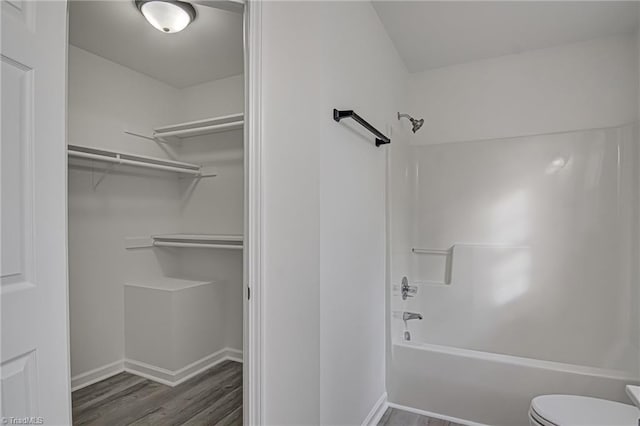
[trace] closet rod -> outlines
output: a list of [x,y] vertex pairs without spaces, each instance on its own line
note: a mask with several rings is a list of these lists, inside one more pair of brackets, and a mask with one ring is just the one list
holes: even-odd
[[163,170],[195,175],[201,175],[200,170],[194,169],[189,169],[180,167],[170,166],[133,160],[124,159],[118,154],[114,157],[77,151],[68,150],[69,156],[88,159],[92,159],[111,163],[135,166],[152,169]]
[[187,247],[198,248],[209,248],[232,249],[243,249],[243,245],[216,244],[196,243],[169,242],[163,241],[156,241],[152,244],[155,246],[162,247],[182,247],[189,248]]

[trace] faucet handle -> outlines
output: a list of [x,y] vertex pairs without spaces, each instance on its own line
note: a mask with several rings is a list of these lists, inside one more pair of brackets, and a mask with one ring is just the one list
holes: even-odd
[[409,297],[413,297],[416,293],[417,295],[418,290],[417,286],[410,286],[408,280],[406,276],[402,278],[401,287],[401,289],[402,299],[405,300]]

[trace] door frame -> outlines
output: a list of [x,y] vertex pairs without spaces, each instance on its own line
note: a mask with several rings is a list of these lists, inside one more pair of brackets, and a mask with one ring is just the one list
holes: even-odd
[[262,165],[262,142],[261,138],[262,120],[261,108],[262,76],[261,36],[262,26],[262,5],[260,0],[245,1],[244,15],[245,73],[245,125],[244,129],[245,163],[245,224],[243,261],[244,265],[244,309],[243,333],[244,337],[243,350],[244,363],[243,370],[243,415],[245,425],[263,425],[263,343],[263,214]]
[[[244,202],[243,300],[243,425],[261,425],[263,421],[262,387],[263,383],[263,303],[262,294],[263,272],[263,253],[262,162],[261,116],[261,16],[262,6],[260,0],[248,0],[244,2],[240,0],[195,0],[194,3],[236,12],[243,13],[244,33],[244,78],[245,94],[244,107],[245,111],[244,142]],[[70,356],[70,346],[66,344],[67,360]],[[70,325],[67,304],[67,327]]]

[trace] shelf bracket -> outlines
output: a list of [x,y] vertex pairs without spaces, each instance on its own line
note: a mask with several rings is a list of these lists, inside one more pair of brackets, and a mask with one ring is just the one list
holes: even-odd
[[[94,182],[95,172],[95,166],[93,166],[92,171],[92,182],[93,190],[95,191],[99,185],[107,175],[111,173],[119,164],[120,163],[112,163],[110,164],[104,168],[98,180]],[[120,155],[119,154],[115,157],[120,160]]]
[[124,133],[132,136],[152,141],[157,143],[161,143],[170,145],[179,142],[179,141],[174,140],[170,140],[159,137],[153,136],[149,136],[130,131],[125,130]]

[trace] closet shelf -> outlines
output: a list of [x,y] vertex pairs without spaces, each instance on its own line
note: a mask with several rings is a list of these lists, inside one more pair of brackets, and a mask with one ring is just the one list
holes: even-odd
[[196,281],[184,279],[179,279],[167,277],[160,277],[158,278],[151,279],[144,281],[138,281],[128,282],[124,284],[127,287],[135,287],[156,290],[174,292],[201,286],[215,284],[215,281]]
[[411,251],[415,254],[420,254],[441,255],[447,255],[447,256],[451,253],[451,249],[443,249],[423,248],[412,248]]
[[139,167],[151,169],[167,171],[197,176],[201,176],[201,167],[195,164],[176,161],[159,158],[102,149],[73,145],[68,145],[67,150],[70,157],[80,158],[100,161],[110,163]]
[[210,118],[201,120],[182,123],[160,127],[154,129],[153,137],[157,139],[169,139],[173,138],[182,139],[198,136],[240,129],[244,126],[244,113],[238,113],[229,115]]
[[243,236],[239,235],[222,235],[200,234],[167,234],[165,235],[158,235],[152,236],[153,242],[153,246],[160,247],[210,248],[223,249],[243,249]]

